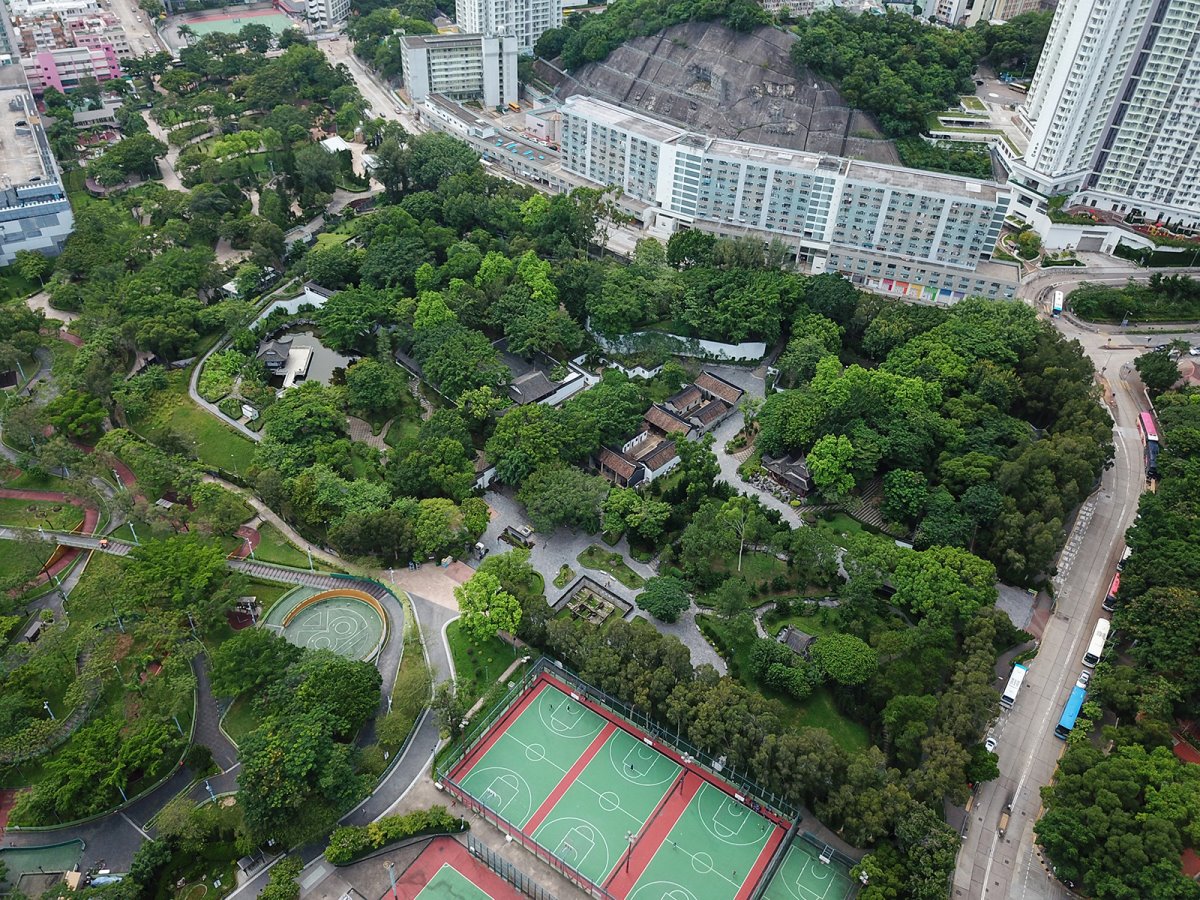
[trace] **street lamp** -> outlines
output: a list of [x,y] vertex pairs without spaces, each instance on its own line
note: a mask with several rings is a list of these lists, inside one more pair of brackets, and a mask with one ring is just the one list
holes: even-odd
[[389,860],[385,862],[385,867],[388,871],[391,887],[392,900],[398,900],[396,885],[395,868],[395,863]]
[[44,700],[43,705],[46,711],[49,715],[53,722],[56,718],[48,702],[49,701]]

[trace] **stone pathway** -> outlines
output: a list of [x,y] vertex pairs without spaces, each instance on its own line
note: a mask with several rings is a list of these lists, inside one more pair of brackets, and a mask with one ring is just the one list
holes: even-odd
[[388,420],[377,435],[372,432],[371,425],[364,420],[353,416],[347,416],[350,440],[364,443],[385,453],[389,448],[384,439],[388,429],[394,420]]

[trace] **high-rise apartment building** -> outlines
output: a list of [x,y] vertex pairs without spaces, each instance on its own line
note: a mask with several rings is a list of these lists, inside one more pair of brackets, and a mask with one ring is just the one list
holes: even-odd
[[531,54],[538,39],[546,30],[563,26],[562,0],[459,0],[456,4],[456,21],[465,33],[512,36],[516,38],[518,52],[524,55]]
[[656,221],[732,234],[779,237],[795,247],[798,259],[816,271],[835,270],[869,287],[920,298],[953,300],[968,295],[1012,296],[1016,274],[989,262],[1008,207],[1008,190],[994,183],[698,135],[638,113],[587,97],[573,96],[562,105],[561,148],[563,170],[599,184],[620,186],[625,196],[652,209]]
[[1193,227],[1200,224],[1200,0],[1063,0],[1059,3],[1022,114],[1031,137],[1024,158],[1011,164],[1012,182],[1018,187],[1017,212],[1043,211],[1045,198],[1058,194],[1071,194],[1071,203]]
[[350,8],[350,0],[307,0],[304,13],[315,30],[320,31],[332,28],[343,21],[349,16]]
[[447,34],[407,36],[401,39],[401,54],[405,85],[413,103],[422,103],[431,94],[441,94],[457,101],[479,100],[486,106],[495,107],[517,102],[518,96],[517,71],[517,42],[513,36],[495,37],[476,34],[466,35]]

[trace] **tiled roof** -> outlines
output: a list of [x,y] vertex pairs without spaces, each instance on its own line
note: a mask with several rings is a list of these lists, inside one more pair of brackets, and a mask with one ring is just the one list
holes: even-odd
[[703,396],[699,388],[692,383],[674,395],[666,399],[665,404],[677,409],[688,409],[702,401]]
[[690,425],[672,414],[661,406],[655,404],[644,414],[644,420],[651,425],[668,434],[676,433],[685,434],[692,429]]
[[736,404],[745,393],[742,389],[707,371],[702,371],[695,381],[695,385],[704,391],[727,402],[732,405]]
[[631,462],[619,454],[607,448],[602,448],[599,457],[599,463],[602,470],[607,469],[623,479],[628,480],[636,470],[636,466]]
[[538,370],[534,370],[516,379],[510,384],[508,390],[511,400],[520,405],[525,405],[537,402],[553,393],[557,387],[545,374]]
[[703,425],[708,425],[727,414],[732,409],[731,405],[722,400],[718,399],[710,402],[698,410],[690,414],[692,418],[696,419]]
[[651,472],[656,472],[678,457],[678,452],[674,441],[666,441],[659,445],[656,449],[641,460],[642,464]]

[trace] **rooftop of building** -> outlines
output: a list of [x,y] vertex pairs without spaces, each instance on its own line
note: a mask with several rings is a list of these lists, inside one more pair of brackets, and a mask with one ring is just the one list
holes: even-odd
[[643,135],[651,139],[665,141],[685,135],[683,130],[652,118],[593,98],[577,95],[568,98],[563,104],[562,111],[567,112],[577,109],[585,113],[588,117],[609,127],[620,128],[627,131]]
[[458,120],[467,126],[481,125],[485,126],[489,124],[475,112],[452,101],[441,94],[431,93],[427,97],[424,103]]
[[402,44],[411,49],[434,48],[454,48],[458,47],[469,48],[478,46],[482,35],[478,34],[438,34],[434,35],[411,35],[402,37]]
[[46,171],[43,154],[36,133],[43,128],[40,115],[36,108],[21,66],[2,66],[0,70],[0,179],[7,179],[11,185],[20,185],[39,180],[47,180],[54,175]]

